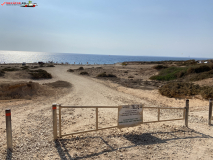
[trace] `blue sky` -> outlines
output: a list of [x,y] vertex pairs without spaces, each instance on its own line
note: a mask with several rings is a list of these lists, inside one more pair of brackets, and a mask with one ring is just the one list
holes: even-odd
[[[0,50],[29,51],[46,52],[69,53],[101,54],[112,55],[134,55],[184,57],[198,57],[213,58],[213,1],[211,0],[126,0],[63,0],[65,1],[47,0],[45,1],[37,0],[32,2],[39,4],[34,8],[27,8],[16,6],[0,6]],[[0,0],[0,3],[12,1],[4,1]]]

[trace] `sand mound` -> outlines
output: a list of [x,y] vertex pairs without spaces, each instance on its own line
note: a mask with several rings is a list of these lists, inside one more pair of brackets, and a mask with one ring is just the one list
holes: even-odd
[[45,93],[40,91],[44,90],[42,91],[46,91],[49,90],[38,83],[32,82],[14,82],[12,83],[6,83],[0,84],[0,98],[1,100],[14,99],[28,99],[35,95],[39,95]]

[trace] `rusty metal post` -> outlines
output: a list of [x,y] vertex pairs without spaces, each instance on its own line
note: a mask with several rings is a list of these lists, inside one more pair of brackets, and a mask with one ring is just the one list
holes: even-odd
[[56,140],[57,138],[57,109],[56,111],[57,107],[57,104],[52,104],[52,108],[53,118],[53,139]]
[[61,138],[61,103],[59,106],[59,138]]
[[212,113],[212,99],[210,99],[209,102],[209,115],[208,124],[211,125]]
[[6,129],[7,143],[7,149],[11,150],[12,152],[12,132],[11,117],[11,110],[10,109],[6,109],[5,111],[6,123]]
[[188,127],[188,123],[189,109],[189,100],[187,98],[186,103],[185,111],[186,109],[185,116],[185,126]]
[[96,108],[96,132],[98,129],[98,108]]

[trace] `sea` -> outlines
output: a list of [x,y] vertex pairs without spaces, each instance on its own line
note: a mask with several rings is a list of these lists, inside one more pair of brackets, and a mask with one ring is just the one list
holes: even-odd
[[184,57],[173,57],[153,56],[134,56],[114,55],[107,55],[87,54],[66,53],[58,53],[38,52],[17,51],[0,51],[0,62],[1,64],[6,63],[24,63],[22,62],[31,63],[43,61],[41,62],[47,62],[51,61],[55,63],[59,63],[80,64],[114,64],[129,61],[158,61],[173,60],[177,61],[182,60],[192,60],[190,59],[199,60],[206,60],[209,58],[204,58]]

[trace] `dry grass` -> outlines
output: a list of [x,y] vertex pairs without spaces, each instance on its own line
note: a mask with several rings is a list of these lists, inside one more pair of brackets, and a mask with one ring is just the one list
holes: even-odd
[[37,69],[39,70],[30,70],[29,74],[31,75],[32,79],[48,79],[52,78],[52,75],[46,71],[41,69]]

